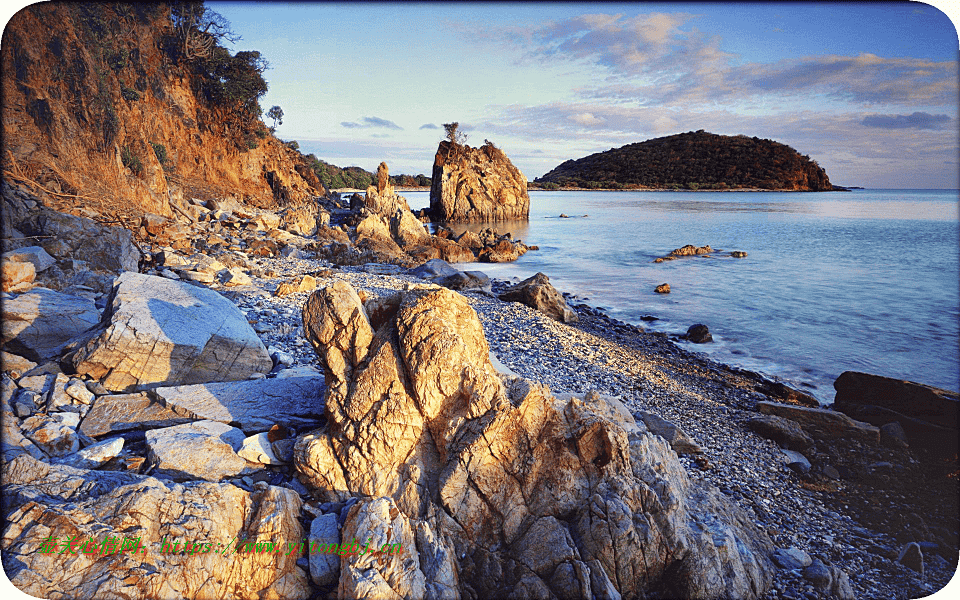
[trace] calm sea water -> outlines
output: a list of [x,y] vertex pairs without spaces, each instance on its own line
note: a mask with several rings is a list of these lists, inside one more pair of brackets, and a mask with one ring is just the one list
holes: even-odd
[[[540,248],[511,264],[458,265],[467,270],[475,268],[497,278],[525,278],[541,270],[559,290],[578,295],[585,303],[606,309],[611,317],[659,331],[683,334],[692,323],[708,324],[716,342],[702,345],[680,342],[688,349],[708,354],[712,359],[772,375],[807,390],[826,404],[834,400],[833,380],[847,369],[912,380],[953,390],[960,389],[960,222],[957,191],[923,190],[858,190],[846,193],[706,192],[532,192],[530,222],[509,222],[495,227]],[[693,257],[657,264],[652,260],[686,244],[749,252],[747,259]],[[427,192],[405,193],[412,208],[430,205]],[[653,289],[666,281],[672,293],[660,296]],[[649,324],[640,320],[646,314],[662,319]]]

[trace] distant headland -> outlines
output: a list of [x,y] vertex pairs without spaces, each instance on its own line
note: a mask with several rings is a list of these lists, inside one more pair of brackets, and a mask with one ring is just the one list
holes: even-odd
[[717,135],[701,130],[639,142],[563,163],[533,182],[533,187],[543,189],[615,189],[737,190],[750,189],[768,191],[834,191],[847,189],[831,184],[825,171],[816,161],[786,145],[770,140],[742,135],[732,136]]

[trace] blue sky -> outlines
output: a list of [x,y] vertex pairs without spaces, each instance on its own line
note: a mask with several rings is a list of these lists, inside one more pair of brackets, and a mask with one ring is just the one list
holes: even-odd
[[265,75],[271,86],[261,105],[281,105],[285,114],[277,135],[338,166],[358,165],[371,171],[384,159],[394,173],[429,174],[444,122],[459,121],[475,146],[491,139],[532,180],[565,160],[651,138],[701,129],[720,134],[743,134],[781,141],[818,160],[835,183],[873,187],[958,188],[958,37],[950,18],[934,6],[918,3],[482,3],[368,4],[209,2],[243,38],[233,49],[259,49],[272,65]]
[[[231,50],[259,50],[271,65],[265,76],[271,88],[260,104],[281,106],[285,116],[276,133],[333,164],[373,169],[385,159],[393,173],[429,174],[444,122],[459,121],[475,146],[488,139],[500,146],[530,180],[566,160],[656,137],[701,129],[720,134],[757,136],[783,142],[818,160],[835,183],[873,187],[958,188],[958,37],[950,17],[934,6],[915,2],[845,3],[329,3],[207,2],[243,37]],[[934,2],[956,18],[959,2]]]

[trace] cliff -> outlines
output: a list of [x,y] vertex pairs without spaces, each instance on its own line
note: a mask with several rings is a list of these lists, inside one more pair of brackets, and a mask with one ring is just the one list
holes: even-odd
[[324,193],[324,188],[300,154],[273,137],[260,120],[259,98],[267,89],[260,75],[267,65],[256,51],[232,54],[190,25],[188,9],[204,17],[202,5],[177,5],[173,13],[167,4],[41,3],[22,10],[9,23],[2,38],[3,141],[2,163],[4,178],[30,188],[50,207],[67,210],[83,207],[104,214],[135,216],[146,212],[172,216],[170,204],[190,197],[209,198],[233,195],[240,201],[266,208],[298,203]]
[[676,188],[699,189],[756,188],[774,190],[811,191],[831,191],[833,187],[825,171],[814,161],[786,145],[766,139],[743,136],[721,136],[700,130],[636,143],[563,163],[535,181],[545,187],[626,188]]
[[478,148],[442,141],[435,156],[430,196],[430,209],[434,220],[453,222],[475,221],[484,222],[528,218],[530,201],[528,196],[526,178],[510,161],[503,152],[488,142]]

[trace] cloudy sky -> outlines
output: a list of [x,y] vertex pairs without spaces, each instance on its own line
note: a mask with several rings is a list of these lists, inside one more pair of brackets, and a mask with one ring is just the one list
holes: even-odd
[[950,18],[935,7],[919,3],[750,3],[740,4],[674,3],[474,3],[372,4],[209,2],[243,38],[233,49],[260,49],[272,66],[265,74],[271,88],[261,105],[281,105],[285,115],[277,135],[338,166],[357,165],[370,170],[386,159],[393,173],[430,174],[442,123],[459,121],[475,146],[489,138],[532,180],[565,160],[660,136],[702,129],[719,134],[743,134],[781,141],[818,160],[835,183],[873,187],[958,188],[958,37]]

